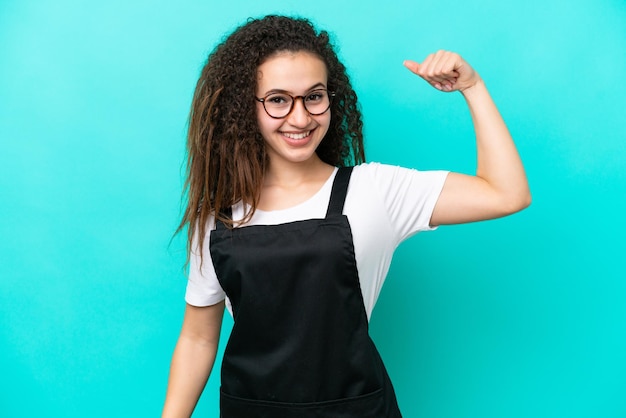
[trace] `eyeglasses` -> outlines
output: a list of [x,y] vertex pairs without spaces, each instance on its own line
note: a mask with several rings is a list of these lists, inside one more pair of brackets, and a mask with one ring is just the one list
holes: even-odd
[[287,117],[294,108],[295,99],[302,99],[304,107],[309,114],[315,116],[325,113],[330,107],[332,99],[336,94],[333,92],[329,92],[324,89],[318,89],[310,92],[303,96],[292,96],[286,93],[272,93],[262,98],[255,97],[256,100],[262,103],[267,114],[274,119],[281,119]]

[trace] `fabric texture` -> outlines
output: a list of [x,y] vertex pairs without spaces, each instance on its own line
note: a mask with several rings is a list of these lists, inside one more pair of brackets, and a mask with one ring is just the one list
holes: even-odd
[[234,324],[223,355],[220,394],[220,416],[224,418],[316,418],[325,417],[366,418],[401,418],[394,390],[379,354],[368,332],[368,323],[360,287],[350,224],[343,210],[352,167],[338,169],[335,176],[326,218],[308,219],[274,225],[253,225],[229,230],[221,221],[210,235],[210,254],[219,281],[232,304]]
[[[420,231],[430,230],[429,221],[447,175],[448,171],[421,171],[376,163],[367,163],[354,167],[343,212],[347,216],[352,230],[355,254],[363,299],[368,319],[371,314],[389,269],[394,251],[401,242]],[[217,279],[209,250],[209,233],[204,239],[204,260],[200,269],[200,258],[197,251],[191,251],[189,277],[185,299],[192,306],[207,306],[220,302],[226,296]],[[337,169],[319,191],[305,202],[287,209],[274,211],[257,210],[248,225],[274,225],[308,219],[322,219],[326,214],[332,185]],[[233,220],[242,219],[244,211],[243,204],[233,206]],[[209,220],[208,231],[214,230],[214,221]],[[227,307],[232,312],[228,299]]]

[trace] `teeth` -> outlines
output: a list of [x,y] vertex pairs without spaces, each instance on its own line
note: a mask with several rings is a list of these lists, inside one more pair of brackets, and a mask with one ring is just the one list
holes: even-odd
[[310,130],[306,132],[297,134],[293,133],[283,133],[283,135],[291,139],[293,139],[297,140],[302,139],[306,137],[310,134]]

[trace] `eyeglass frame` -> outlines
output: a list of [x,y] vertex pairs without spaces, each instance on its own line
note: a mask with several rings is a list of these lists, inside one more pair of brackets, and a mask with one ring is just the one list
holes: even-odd
[[[301,99],[303,104],[304,109],[312,116],[317,116],[321,115],[325,113],[329,110],[332,105],[333,98],[335,97],[335,92],[330,91],[326,89],[315,89],[304,95],[293,96],[285,92],[274,92],[267,95],[261,98],[255,96],[255,100],[262,103],[264,110],[268,116],[274,119],[283,119],[289,116],[293,110],[295,106],[296,99]],[[289,96],[292,100],[290,108],[288,112],[283,116],[279,117],[273,116],[270,114],[265,106],[265,100],[269,97],[278,94],[283,94]],[[327,93],[329,101],[328,107],[322,112],[318,113],[314,113],[310,112],[306,105],[305,97],[310,94],[317,91],[323,91]]]

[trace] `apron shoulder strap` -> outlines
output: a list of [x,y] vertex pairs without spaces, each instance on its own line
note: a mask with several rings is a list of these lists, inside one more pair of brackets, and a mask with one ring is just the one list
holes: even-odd
[[[232,219],[232,207],[229,207],[221,211],[221,214],[227,218],[228,219]],[[216,224],[215,229],[218,230],[223,230],[227,229],[226,225],[221,221],[216,220]]]
[[333,215],[341,215],[343,210],[344,204],[353,167],[340,167],[335,177],[332,188],[329,204],[326,215],[326,217]]

